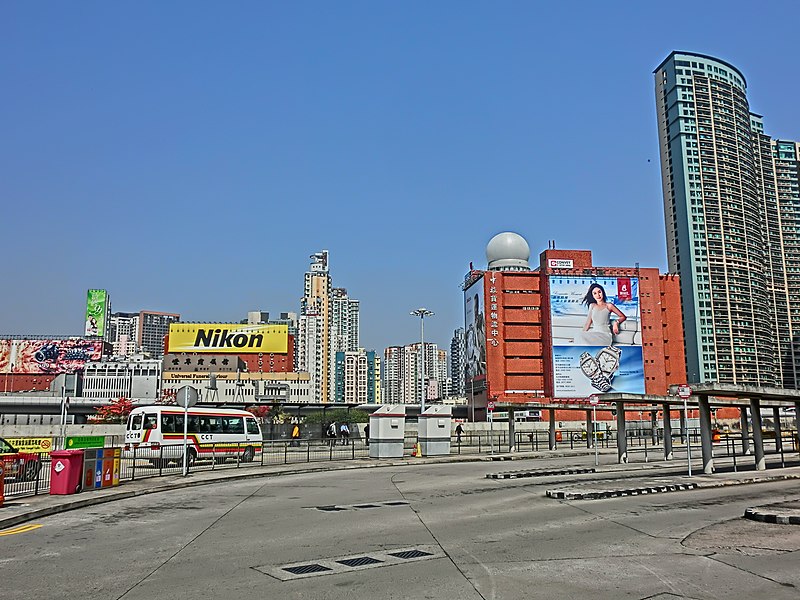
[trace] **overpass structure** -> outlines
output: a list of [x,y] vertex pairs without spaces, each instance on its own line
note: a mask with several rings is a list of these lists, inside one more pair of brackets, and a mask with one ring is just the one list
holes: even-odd
[[[681,435],[685,438],[686,410],[691,409],[699,411],[703,471],[707,474],[714,473],[714,461],[712,448],[713,434],[711,419],[712,410],[722,407],[732,407],[740,409],[741,437],[744,454],[754,453],[755,468],[762,471],[766,468],[762,428],[762,410],[773,410],[776,444],[778,449],[782,449],[780,410],[794,408],[796,418],[800,411],[800,390],[713,383],[691,384],[691,396],[685,399],[678,396],[678,386],[670,386],[670,395],[659,395],[616,393],[606,393],[598,396],[597,410],[616,411],[617,431],[626,431],[626,412],[649,412],[654,414],[661,410],[667,417],[663,419],[664,435],[664,460],[671,460],[673,456],[672,439],[672,425],[668,416],[671,411],[679,410],[681,414]],[[554,450],[556,443],[555,410],[586,411],[587,431],[592,431],[591,403],[589,399],[584,402],[522,404],[497,402],[495,408],[509,411],[508,424],[512,440],[514,431],[513,411],[532,408],[549,412],[549,434],[550,448]],[[626,435],[617,435],[618,462],[627,463],[628,459]],[[800,446],[800,426],[796,432],[796,443]],[[587,447],[592,444],[591,436],[587,435]],[[750,435],[751,423],[752,427],[752,449]]]

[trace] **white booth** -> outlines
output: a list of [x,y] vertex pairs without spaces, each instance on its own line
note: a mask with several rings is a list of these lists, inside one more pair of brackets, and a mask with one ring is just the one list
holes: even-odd
[[401,458],[403,454],[406,409],[405,405],[383,405],[370,415],[369,448],[369,458]]
[[418,439],[422,456],[438,456],[450,454],[452,406],[434,405],[429,407],[420,415],[418,425]]

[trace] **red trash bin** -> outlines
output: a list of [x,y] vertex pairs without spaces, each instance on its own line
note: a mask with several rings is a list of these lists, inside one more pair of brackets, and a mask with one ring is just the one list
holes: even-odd
[[51,460],[50,495],[63,495],[76,493],[80,490],[83,461],[83,450],[60,450],[50,452]]

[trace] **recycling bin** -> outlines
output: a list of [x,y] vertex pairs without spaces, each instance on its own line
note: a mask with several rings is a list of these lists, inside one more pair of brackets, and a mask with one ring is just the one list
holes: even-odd
[[60,450],[50,452],[51,459],[50,490],[50,495],[60,495],[73,494],[79,491],[81,486],[81,479],[83,463],[83,450]]

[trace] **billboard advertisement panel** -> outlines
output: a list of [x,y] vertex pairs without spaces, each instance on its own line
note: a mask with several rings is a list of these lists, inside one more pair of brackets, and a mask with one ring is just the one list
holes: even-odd
[[85,330],[84,335],[88,337],[97,336],[102,338],[105,334],[106,324],[105,322],[108,311],[108,294],[106,290],[96,289],[89,289],[87,295]]
[[550,305],[552,329],[554,398],[585,398],[591,395],[615,392],[644,394],[645,386],[640,319],[640,306],[638,279],[631,277],[585,277],[551,276],[549,280],[550,288]]
[[31,374],[48,374],[71,373],[84,368],[86,362],[101,360],[104,342],[99,339],[90,339],[75,338],[71,339],[54,339],[32,340],[26,339],[0,340],[0,373]]
[[219,353],[286,353],[288,349],[288,325],[266,325],[187,323],[171,323],[169,331],[169,353],[196,352]]
[[467,381],[486,374],[486,332],[484,286],[484,277],[480,278],[467,288],[464,293],[465,319],[466,374]]

